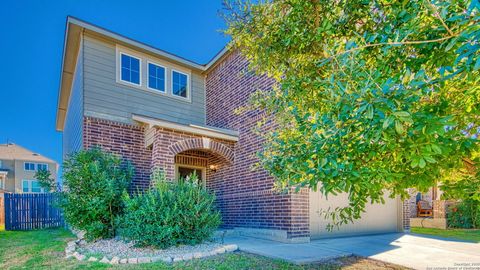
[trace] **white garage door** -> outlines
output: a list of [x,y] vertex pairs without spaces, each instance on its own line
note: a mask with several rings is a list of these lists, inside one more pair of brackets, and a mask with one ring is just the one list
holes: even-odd
[[366,208],[366,212],[362,214],[361,219],[357,220],[353,223],[343,225],[338,228],[334,228],[333,231],[328,231],[326,228],[329,223],[321,213],[329,208],[334,209],[337,207],[343,207],[348,205],[348,198],[347,194],[341,194],[337,196],[329,196],[327,201],[320,192],[315,192],[311,191],[309,200],[310,202],[310,231],[312,239],[351,235],[371,234],[376,233],[395,232],[399,231],[400,225],[400,199],[392,199],[385,195],[385,204],[368,204]]

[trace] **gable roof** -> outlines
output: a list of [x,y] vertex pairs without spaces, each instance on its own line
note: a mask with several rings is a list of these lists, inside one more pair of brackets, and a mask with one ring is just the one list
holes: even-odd
[[25,148],[15,144],[11,143],[6,143],[8,144],[0,144],[0,159],[7,160],[20,160],[38,162],[42,162],[53,163],[57,164],[58,163],[53,160],[48,158],[41,155],[37,153],[35,153]]
[[69,16],[67,18],[64,42],[61,71],[56,120],[56,129],[62,132],[64,124],[75,70],[78,52],[80,46],[81,32],[86,31],[93,32],[114,40],[119,43],[154,54],[159,57],[164,58],[170,61],[197,71],[206,72],[220,60],[229,50],[228,45],[224,48],[211,59],[208,63],[200,64],[177,55],[129,38],[122,35],[76,18]]

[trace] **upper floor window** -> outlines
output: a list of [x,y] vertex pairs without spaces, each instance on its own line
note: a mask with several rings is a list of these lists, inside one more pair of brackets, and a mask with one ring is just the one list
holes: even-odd
[[156,64],[150,63],[148,63],[148,87],[152,89],[162,91],[160,92],[165,92],[165,68]]
[[175,96],[183,97],[184,98],[188,98],[188,86],[189,88],[188,81],[188,75],[174,70],[172,70],[172,94]]
[[38,165],[37,163],[37,170],[48,170],[48,164],[43,164],[39,163]]
[[192,102],[191,70],[174,64],[162,59],[156,58],[153,56],[137,52],[129,48],[118,45],[116,47],[116,82],[130,87],[143,90],[170,98],[180,99],[185,102]]
[[35,171],[35,163],[33,163],[25,162],[24,165],[24,170],[27,171]]
[[141,75],[141,60],[138,58],[122,53],[121,54],[120,60],[121,62],[121,70],[120,74],[121,78],[122,81],[138,85],[141,85],[140,81]]

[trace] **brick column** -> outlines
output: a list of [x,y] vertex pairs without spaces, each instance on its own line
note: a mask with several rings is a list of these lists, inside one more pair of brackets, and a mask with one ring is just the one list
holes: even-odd
[[162,170],[165,174],[166,180],[174,180],[175,174],[175,163],[174,161],[175,157],[173,153],[169,150],[168,146],[174,143],[174,139],[172,135],[166,132],[162,132],[160,128],[155,130],[154,140],[152,148],[152,159],[151,163],[152,171],[158,170]]

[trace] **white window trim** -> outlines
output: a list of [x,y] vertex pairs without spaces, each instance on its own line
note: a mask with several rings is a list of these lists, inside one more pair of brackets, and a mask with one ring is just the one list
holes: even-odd
[[[192,103],[191,70],[167,61],[163,61],[151,56],[117,44],[116,47],[116,64],[116,82],[121,85],[167,97],[168,98],[183,102]],[[140,84],[136,84],[121,80],[121,53],[141,60],[140,64]],[[164,92],[148,87],[148,62],[165,68],[165,92]],[[172,71],[174,71],[187,75],[187,98],[175,95],[173,95],[172,86]],[[143,76],[143,70],[147,68],[147,76]]]
[[[36,181],[37,182],[39,181],[35,179],[22,179],[22,185],[21,187],[22,193],[29,193],[36,194],[45,193],[45,189],[41,187],[40,188],[40,192],[33,192],[32,189],[32,182]],[[28,182],[28,191],[26,192],[24,191],[23,186],[23,185],[25,181]]]
[[[147,73],[146,80],[146,87],[150,90],[166,95],[167,93],[167,73],[167,67],[151,60],[147,59],[146,62],[147,63],[146,66]],[[151,88],[149,85],[150,76],[149,75],[149,64],[152,64],[156,66],[160,67],[164,69],[164,91],[158,90],[160,89]]]
[[[117,82],[123,84],[136,87],[142,87],[142,71],[143,61],[141,57],[132,54],[123,50],[118,50],[117,57],[116,65],[117,73]],[[136,59],[139,60],[139,84],[123,80],[121,76],[122,63],[121,58],[122,54]]]
[[[36,164],[33,162],[24,162],[24,171],[32,171],[36,171]],[[27,170],[25,166],[27,165],[25,164],[33,164],[33,170],[27,169],[29,170]]]
[[[176,69],[172,68],[170,73],[171,81],[170,85],[171,89],[171,96],[177,99],[191,101],[191,90],[190,84],[191,86],[190,78],[190,74],[180,71]],[[174,82],[173,77],[173,73],[176,72],[186,76],[188,78],[186,79],[187,85],[187,96],[185,97],[180,96],[173,93],[173,84]]]

